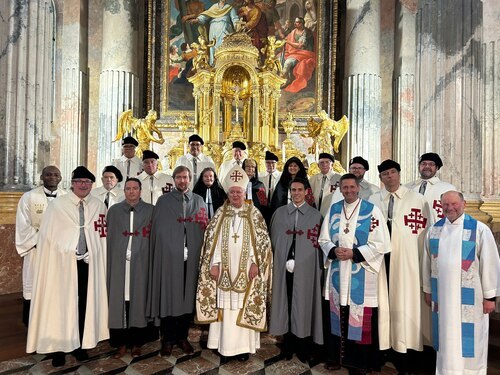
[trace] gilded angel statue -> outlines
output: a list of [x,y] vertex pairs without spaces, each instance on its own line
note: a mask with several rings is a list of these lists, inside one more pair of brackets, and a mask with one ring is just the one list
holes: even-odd
[[[142,154],[144,150],[149,150],[150,142],[154,142],[162,145],[165,141],[161,132],[156,126],[157,114],[155,110],[150,110],[147,116],[143,119],[133,117],[131,108],[121,114],[118,120],[118,125],[117,134],[113,142],[119,141],[126,135],[131,134],[138,141],[139,145],[136,151],[136,155],[140,158],[142,158]],[[155,133],[158,138],[154,137]]]
[[198,38],[198,43],[194,42],[190,45],[192,49],[196,52],[196,54],[193,60],[193,66],[195,70],[205,69],[209,67],[210,55],[210,48],[214,47],[216,42],[215,37],[209,44],[204,37],[200,35]]
[[[335,121],[329,118],[326,112],[323,110],[317,114],[320,119],[318,122],[311,116],[307,123],[307,128],[310,136],[314,142],[311,148],[311,153],[318,153],[323,152],[332,153],[332,146],[334,152],[338,154],[340,143],[347,132],[349,126],[349,122],[346,116],[343,116],[340,121]],[[333,136],[333,142],[331,141]]]
[[277,73],[280,74],[282,73],[282,65],[280,59],[276,55],[276,49],[283,47],[286,43],[286,40],[277,40],[275,36],[268,36],[267,38],[268,40],[267,45],[261,49],[261,53],[266,57],[264,62],[263,69],[269,71],[273,71],[276,69]]

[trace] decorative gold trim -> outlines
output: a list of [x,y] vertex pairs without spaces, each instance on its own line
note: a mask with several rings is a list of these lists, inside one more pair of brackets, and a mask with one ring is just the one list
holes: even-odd
[[154,0],[148,0],[148,8],[147,31],[147,41],[148,39],[147,51],[146,86],[146,110],[153,109],[153,105],[152,101],[154,88],[152,80],[153,61],[152,56],[152,51],[154,47],[153,42],[153,12],[154,6],[153,4]]
[[486,213],[480,209],[482,205],[483,202],[480,200],[467,200],[467,204],[465,210],[465,212],[475,218],[475,219],[487,224],[491,221],[491,216]]
[[25,192],[0,192],[0,202],[2,202],[0,205],[0,224],[15,224],[16,213],[19,200],[24,193]]

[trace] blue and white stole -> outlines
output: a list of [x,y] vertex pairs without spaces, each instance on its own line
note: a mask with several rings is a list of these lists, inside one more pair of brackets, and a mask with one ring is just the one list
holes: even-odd
[[[475,292],[473,283],[473,279],[470,274],[472,271],[471,266],[475,259],[476,249],[476,237],[477,221],[465,213],[463,225],[462,246],[461,252],[462,256],[461,269],[461,312],[462,320],[461,324],[462,342],[462,357],[467,358],[474,358],[474,308]],[[430,233],[429,244],[431,259],[431,297],[433,346],[435,350],[439,350],[439,315],[438,292],[438,280],[439,272],[438,265],[439,245],[440,237],[446,218],[443,218],[433,225]]]
[[[351,270],[351,284],[349,304],[350,308],[349,313],[348,340],[361,341],[362,337],[362,331],[364,307],[365,287],[365,269],[358,263],[352,263]],[[331,264],[330,268],[331,276],[329,282],[330,315],[331,321],[331,333],[337,336],[341,336],[340,322],[340,261],[336,258]],[[358,217],[356,225],[354,240],[354,246],[358,247],[367,244],[370,229],[373,206],[369,201],[362,200],[360,205]],[[329,233],[333,243],[337,246],[339,245],[339,233],[341,217],[344,201],[343,200],[332,205],[330,209],[330,216]]]

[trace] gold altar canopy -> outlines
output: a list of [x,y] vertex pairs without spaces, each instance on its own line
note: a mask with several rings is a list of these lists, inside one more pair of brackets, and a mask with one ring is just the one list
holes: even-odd
[[[219,163],[230,158],[231,143],[236,140],[242,141],[248,145],[250,157],[263,161],[266,148],[275,152],[279,151],[278,136],[278,102],[280,95],[280,86],[286,81],[278,75],[280,66],[279,61],[271,61],[272,57],[264,60],[258,50],[252,44],[251,38],[245,32],[237,32],[227,36],[214,54],[214,65],[207,64],[209,50],[203,47],[209,44],[202,40],[197,46],[198,58],[194,63],[196,73],[188,79],[194,86],[193,93],[195,100],[195,130],[210,146],[207,151]],[[266,54],[268,48],[274,48],[271,42],[261,53]]]

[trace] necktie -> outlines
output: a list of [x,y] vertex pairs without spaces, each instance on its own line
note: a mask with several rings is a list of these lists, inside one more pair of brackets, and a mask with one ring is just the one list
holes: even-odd
[[268,193],[268,204],[270,204],[272,195],[272,174],[269,175]]
[[239,160],[236,161],[236,162],[239,167],[241,165],[241,161]]
[[392,235],[392,224],[394,205],[394,195],[392,194],[390,194],[389,203],[388,205],[387,224],[389,231],[390,235]]
[[208,212],[209,220],[213,215],[213,209],[211,193],[211,189],[209,188],[207,188],[206,195],[206,203],[208,207]]
[[419,193],[423,195],[425,194],[426,187],[427,183],[428,182],[424,180],[421,184],[419,189]]
[[152,174],[150,177],[150,204],[153,204],[154,206],[153,198],[154,182],[154,177]]
[[131,161],[129,158],[127,161],[127,179],[130,175],[130,171]]
[[84,210],[84,203],[82,199],[79,204],[79,218],[80,232],[77,249],[77,254],[80,255],[84,255],[87,251],[85,234],[84,227],[85,223]]
[[109,190],[106,194],[105,201],[104,199],[104,203],[107,209],[108,207],[109,209],[109,202],[110,194]]
[[193,183],[196,183],[197,179],[197,159],[195,156],[193,159]]
[[321,208],[321,207],[323,196],[323,192],[324,186],[326,182],[327,177],[325,174],[322,178],[321,188],[319,196],[318,209],[319,211]]

